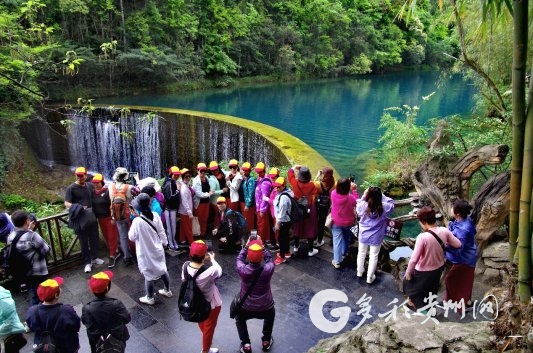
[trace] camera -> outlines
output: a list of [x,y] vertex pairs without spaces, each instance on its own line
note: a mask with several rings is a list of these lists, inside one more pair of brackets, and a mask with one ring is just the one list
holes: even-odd
[[30,213],[29,215],[29,219],[32,221],[30,222],[37,223],[37,218],[35,213]]
[[355,175],[351,174],[350,173],[349,180],[350,182],[354,183],[355,181]]

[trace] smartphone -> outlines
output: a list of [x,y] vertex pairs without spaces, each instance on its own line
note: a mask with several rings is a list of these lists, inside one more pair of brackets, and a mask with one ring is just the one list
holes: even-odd
[[214,251],[213,250],[212,245],[212,240],[206,240],[208,239],[204,240],[205,243],[207,247],[207,251],[210,252]]

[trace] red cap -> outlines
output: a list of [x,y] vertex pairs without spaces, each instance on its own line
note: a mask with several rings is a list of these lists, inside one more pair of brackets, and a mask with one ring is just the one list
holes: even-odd
[[242,170],[246,171],[251,170],[251,166],[250,162],[244,162],[241,167]]
[[279,177],[275,179],[275,181],[271,184],[276,187],[281,186],[285,186],[285,179],[283,177]]
[[262,162],[258,162],[255,167],[255,171],[258,172],[260,172],[265,171],[265,167],[266,168],[264,163]]
[[212,171],[217,170],[219,167],[217,162],[215,161],[211,161],[209,165],[209,169]]
[[60,287],[64,282],[63,278],[59,277],[56,277],[52,279],[48,279],[41,283],[39,285],[37,289],[37,295],[41,301],[51,301],[55,298],[57,293],[60,291]]
[[247,256],[248,260],[252,263],[259,263],[262,261],[263,257],[263,243],[259,240],[254,240],[248,244],[248,249]]
[[99,183],[103,181],[103,175],[98,173],[94,175],[91,181],[93,182],[91,183]]
[[169,169],[168,173],[171,174],[176,175],[180,175],[181,173],[180,169],[176,166],[171,166]]
[[95,274],[91,276],[88,282],[89,287],[94,294],[104,294],[107,292],[108,288],[110,282],[113,277],[113,273],[110,271],[104,271]]
[[205,163],[198,163],[197,166],[197,170],[206,170],[207,168]]
[[190,247],[190,256],[196,256],[201,257],[205,256],[206,253],[208,249],[206,244],[201,240],[197,240],[192,243]]

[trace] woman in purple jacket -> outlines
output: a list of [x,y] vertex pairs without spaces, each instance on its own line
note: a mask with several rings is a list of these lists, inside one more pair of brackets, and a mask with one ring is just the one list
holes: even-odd
[[369,259],[369,263],[367,273],[367,283],[370,284],[374,282],[380,248],[386,234],[387,217],[391,214],[394,208],[394,201],[390,198],[384,195],[379,187],[371,187],[364,191],[363,197],[357,204],[356,209],[359,220],[359,239],[357,265],[357,276],[362,278],[364,271],[365,259],[368,251],[370,248]]
[[[262,334],[262,350],[266,352],[269,351],[273,343],[272,334],[275,316],[275,311],[274,302],[271,289],[271,279],[274,272],[275,265],[269,251],[264,247],[260,237],[256,240],[248,240],[247,244],[240,252],[236,260],[236,269],[241,279],[240,298],[243,298],[248,289],[250,284],[256,279],[256,283],[246,299],[243,303],[241,309],[236,317],[236,325],[241,343],[240,352],[245,353],[251,353],[252,351],[247,325],[247,320],[254,318],[264,320]],[[265,264],[261,264],[263,260]]]
[[331,196],[331,215],[333,223],[331,228],[333,239],[333,249],[334,257],[331,264],[337,269],[341,268],[340,264],[343,256],[347,252],[350,245],[350,241],[352,234],[350,228],[355,224],[355,214],[354,210],[359,196],[357,192],[357,186],[355,183],[351,183],[348,178],[341,178],[338,182],[335,190],[332,191]]

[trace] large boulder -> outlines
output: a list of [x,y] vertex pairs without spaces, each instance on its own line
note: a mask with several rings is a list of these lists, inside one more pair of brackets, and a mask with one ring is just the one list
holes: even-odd
[[386,352],[405,353],[416,353],[420,352],[435,353],[449,352],[460,353],[483,352],[496,352],[490,348],[489,338],[491,334],[488,323],[483,321],[461,322],[435,322],[428,320],[424,323],[426,316],[412,316],[408,319],[399,315],[398,320],[386,322],[382,320],[377,320],[373,323],[362,327],[355,331],[350,331],[331,338],[320,340],[317,345],[311,348],[307,353],[382,353]]

